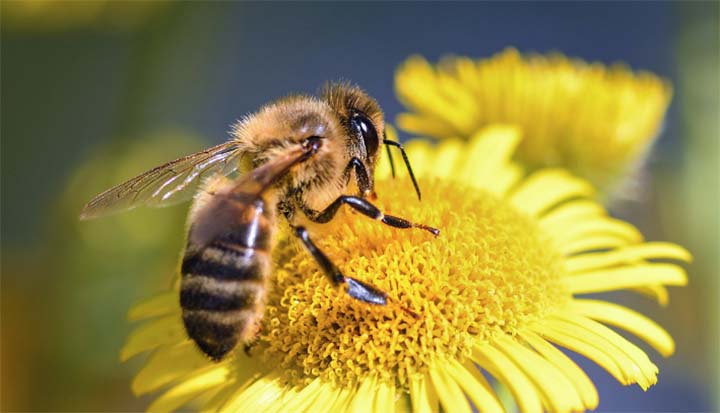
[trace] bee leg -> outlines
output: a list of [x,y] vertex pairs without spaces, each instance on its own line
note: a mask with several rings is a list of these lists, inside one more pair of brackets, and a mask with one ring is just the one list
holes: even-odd
[[387,305],[387,294],[373,286],[351,277],[347,277],[342,274],[338,267],[334,265],[330,259],[315,245],[309,237],[307,230],[303,226],[294,227],[294,234],[301,240],[308,251],[317,262],[325,274],[336,287],[344,283],[347,287],[346,292],[352,297],[358,300],[377,305]]
[[393,141],[388,140],[384,131],[383,133],[383,143],[385,144],[387,155],[389,160],[389,164],[391,169],[391,174],[394,179],[396,176],[394,161],[390,148],[392,144],[388,143]]
[[247,357],[252,357],[251,351],[255,344],[255,342],[253,342],[245,344],[243,350]]
[[360,197],[343,195],[339,197],[323,211],[315,211],[308,208],[303,208],[303,212],[307,215],[310,220],[319,223],[327,223],[333,218],[340,206],[346,204],[361,213],[369,217],[380,221],[390,226],[398,228],[419,228],[430,232],[437,237],[440,231],[436,229],[423,224],[413,223],[403,218],[384,214],[375,206],[367,200]]
[[262,327],[261,323],[256,323],[255,326],[255,332],[253,335],[254,338],[250,341],[245,343],[243,348],[245,353],[247,357],[252,357],[251,350],[258,344],[258,340],[257,336],[258,336],[262,328]]
[[374,193],[373,189],[371,185],[367,170],[361,160],[357,157],[353,157],[348,164],[345,169],[344,174],[346,182],[349,179],[351,171],[355,170],[355,174],[359,191],[361,196],[369,196]]

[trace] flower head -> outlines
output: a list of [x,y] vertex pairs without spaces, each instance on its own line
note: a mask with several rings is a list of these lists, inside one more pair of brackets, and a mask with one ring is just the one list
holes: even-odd
[[410,57],[396,72],[396,93],[410,112],[398,115],[397,121],[400,128],[419,135],[440,138],[468,138],[483,126],[496,123],[516,124],[523,129],[524,138],[516,154],[519,160],[531,168],[560,166],[588,180],[604,191],[609,190],[630,172],[644,156],[658,132],[671,97],[670,84],[647,72],[633,72],[622,64],[610,67],[569,59],[560,54],[540,55],[521,55],[516,49],[508,49],[488,59],[448,58],[433,66],[420,56]]
[[523,412],[568,412],[595,408],[599,399],[592,381],[557,347],[564,347],[592,359],[622,383],[648,388],[656,381],[657,368],[641,349],[605,325],[612,325],[636,335],[665,356],[673,352],[673,340],[662,328],[641,314],[611,302],[582,298],[582,294],[628,289],[653,295],[664,304],[667,285],[685,285],[684,269],[655,259],[689,261],[689,254],[679,246],[665,243],[644,243],[638,231],[629,224],[608,217],[602,207],[587,198],[593,193],[590,184],[560,169],[542,169],[526,177],[521,167],[509,160],[520,140],[516,128],[496,126],[483,129],[467,142],[446,139],[436,146],[416,140],[406,146],[426,197],[418,204],[407,178],[391,179],[387,163],[380,163],[377,172],[378,203],[384,210],[442,228],[438,239],[422,231],[393,229],[345,210],[330,224],[316,230],[319,247],[349,276],[371,283],[389,293],[387,306],[371,306],[352,299],[328,283],[313,260],[288,237],[283,237],[274,251],[275,268],[261,333],[249,356],[240,349],[218,364],[207,361],[183,333],[176,290],[135,306],[130,318],[147,320],[133,332],[122,352],[123,359],[148,350],[154,351],[133,383],[133,391],[142,394],[166,388],[148,410],[171,411],[192,402],[208,411],[380,411],[451,412],[504,411],[488,377],[506,384]]

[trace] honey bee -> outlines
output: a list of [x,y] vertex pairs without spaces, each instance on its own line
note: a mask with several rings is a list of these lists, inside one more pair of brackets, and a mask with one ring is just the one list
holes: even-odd
[[294,95],[266,105],[234,126],[231,139],[227,142],[157,167],[108,190],[95,197],[82,210],[81,219],[90,219],[133,208],[140,205],[164,206],[196,196],[188,217],[188,236],[181,267],[180,301],[183,321],[187,334],[206,355],[215,361],[221,360],[240,342],[247,344],[255,340],[262,318],[272,265],[271,256],[279,215],[284,219],[333,285],[341,288],[354,299],[374,305],[387,305],[387,294],[370,284],[344,275],[312,241],[303,223],[328,223],[342,205],[347,205],[362,214],[396,228],[418,228],[439,235],[437,229],[384,213],[368,200],[374,198],[374,171],[382,143],[386,146],[394,175],[390,146],[400,150],[419,199],[420,192],[402,144],[385,139],[383,114],[377,102],[358,87],[345,83],[328,83],[318,96]]

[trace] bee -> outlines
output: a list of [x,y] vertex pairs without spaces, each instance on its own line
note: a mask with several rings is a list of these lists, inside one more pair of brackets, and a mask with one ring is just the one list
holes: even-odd
[[165,206],[196,196],[187,220],[188,234],[181,266],[180,301],[184,326],[188,335],[202,352],[215,361],[221,360],[241,342],[249,345],[257,336],[262,319],[272,266],[271,257],[279,217],[283,218],[334,286],[340,287],[354,299],[374,305],[387,305],[387,294],[370,284],[345,275],[313,242],[305,226],[308,222],[329,223],[343,204],[362,214],[395,228],[418,228],[439,235],[438,229],[384,213],[369,201],[375,199],[374,172],[382,143],[386,146],[394,177],[395,168],[390,153],[390,146],[400,150],[419,199],[421,195],[403,145],[385,138],[383,114],[377,102],[358,87],[345,83],[328,83],[318,96],[292,95],[269,104],[235,124],[228,142],[159,166],[95,196],[82,210],[81,219],[90,219],[130,209],[140,205]]

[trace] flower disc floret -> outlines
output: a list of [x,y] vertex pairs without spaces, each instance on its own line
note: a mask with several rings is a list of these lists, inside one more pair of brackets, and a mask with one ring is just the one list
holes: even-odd
[[295,374],[300,370],[308,380],[318,377],[346,386],[378,370],[389,381],[396,375],[399,385],[407,387],[407,377],[425,371],[430,360],[440,355],[455,358],[468,357],[476,340],[487,341],[496,334],[514,335],[517,328],[543,316],[547,311],[571,298],[561,282],[562,260],[535,224],[511,205],[486,192],[469,191],[461,185],[435,180],[421,180],[422,187],[432,189],[419,204],[409,183],[386,179],[377,183],[378,192],[393,195],[379,199],[380,208],[441,228],[441,235],[436,238],[421,230],[392,228],[347,210],[337,215],[330,230],[318,232],[319,245],[334,262],[341,262],[345,275],[371,283],[389,294],[387,306],[374,306],[353,299],[331,285],[308,254],[298,253],[295,243],[288,239],[276,248],[276,260],[279,264],[268,305],[261,353],[270,360],[281,360],[282,368]]

